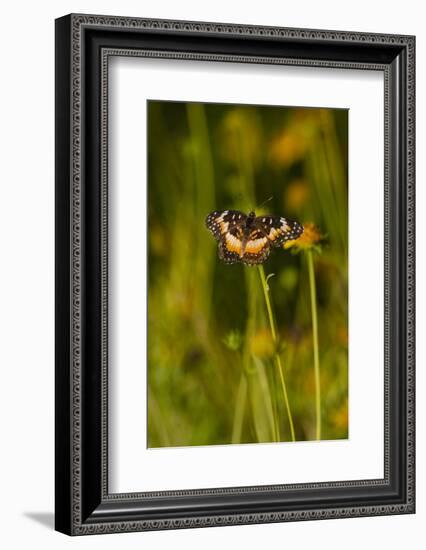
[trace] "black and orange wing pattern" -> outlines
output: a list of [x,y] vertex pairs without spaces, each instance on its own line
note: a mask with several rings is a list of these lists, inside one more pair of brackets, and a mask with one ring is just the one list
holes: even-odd
[[271,245],[275,247],[281,247],[287,241],[297,239],[303,232],[303,226],[299,223],[295,221],[291,221],[283,217],[268,215],[256,217],[254,221],[253,226],[265,235],[268,239]]
[[229,264],[236,263],[241,261],[241,255],[243,248],[243,228],[248,217],[242,212],[233,210],[226,210],[224,211],[215,211],[208,215],[206,219],[206,226],[213,234],[215,239],[219,241],[219,245],[218,249],[220,259],[224,262]]
[[234,210],[226,210],[224,211],[214,211],[207,216],[206,221],[206,226],[213,234],[216,240],[220,241],[226,233],[233,229],[244,226],[248,217],[242,212]]
[[271,248],[270,242],[266,235],[258,228],[254,228],[249,230],[245,240],[244,254],[241,260],[244,263],[248,265],[254,265],[264,263],[270,254]]
[[240,262],[249,265],[254,265],[264,263],[269,255],[272,247],[280,247],[285,241],[295,239],[303,233],[303,227],[299,223],[290,221],[282,217],[276,216],[262,216],[254,218],[247,223],[248,216],[239,211],[231,210],[215,211],[206,217],[206,225],[219,243],[218,249],[220,258],[223,262],[231,264]]

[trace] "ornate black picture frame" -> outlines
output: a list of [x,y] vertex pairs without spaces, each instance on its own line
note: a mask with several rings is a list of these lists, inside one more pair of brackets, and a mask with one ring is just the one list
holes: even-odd
[[[144,19],[72,14],[56,20],[56,462],[56,529],[69,535],[77,535],[180,528],[415,513],[414,413],[414,270],[415,38],[407,36]],[[107,195],[108,191],[107,146],[108,103],[107,90],[108,58],[116,55],[160,58],[237,62],[382,71],[384,75],[385,163],[384,201],[385,211],[385,282],[384,479],[287,485],[239,487],[146,493],[112,494],[108,492],[107,443],[108,439],[107,268]]]

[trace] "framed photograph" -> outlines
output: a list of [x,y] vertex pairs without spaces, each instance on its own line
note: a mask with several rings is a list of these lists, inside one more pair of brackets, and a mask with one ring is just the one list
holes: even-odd
[[73,535],[414,513],[414,301],[415,37],[405,36],[71,14],[56,22],[56,530]]

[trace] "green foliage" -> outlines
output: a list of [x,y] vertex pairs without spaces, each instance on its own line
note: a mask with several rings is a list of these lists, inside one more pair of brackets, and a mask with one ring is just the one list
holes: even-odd
[[[272,107],[261,107],[151,101],[148,105],[148,441],[149,447],[241,443],[264,441],[291,440],[290,426],[274,357],[277,351],[282,365],[297,440],[313,440],[316,435],[316,405],[310,286],[305,254],[291,254],[292,250],[275,250],[264,266],[266,275],[275,274],[267,279],[276,325],[278,347],[272,343],[263,293],[256,269],[240,265],[225,265],[218,260],[216,243],[203,224],[206,216],[211,210],[231,208],[278,214],[317,226],[326,238],[321,244],[321,255],[313,253],[317,300],[318,348],[321,377],[321,439],[346,438],[348,433],[348,264],[347,110]],[[272,200],[257,208],[272,195]]]
[[222,340],[226,347],[232,351],[236,351],[240,349],[242,345],[242,337],[241,333],[237,330],[231,330],[226,334]]

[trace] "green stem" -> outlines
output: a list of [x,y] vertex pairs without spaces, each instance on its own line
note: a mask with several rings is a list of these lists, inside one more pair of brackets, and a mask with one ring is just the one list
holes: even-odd
[[[269,296],[269,289],[262,264],[258,266],[258,267],[268,314],[272,338],[276,348],[277,345],[277,337],[274,317]],[[289,421],[291,436],[292,441],[296,441],[293,420],[290,407],[287,391],[283,370],[280,357],[277,351],[275,351],[274,355],[280,379],[284,400]]]
[[232,436],[232,443],[240,443],[241,439],[244,416],[245,406],[246,402],[247,386],[247,381],[246,377],[244,373],[242,373],[240,379],[236,402],[233,425]]
[[[272,402],[273,408],[274,421],[275,437],[275,441],[280,442],[281,440],[279,421],[278,414],[278,406],[276,392],[274,392],[274,398]],[[272,376],[268,377],[271,378],[271,386],[275,388],[277,385],[276,377],[274,376],[275,372],[274,373],[273,371]]]
[[[253,336],[257,317],[258,305],[258,288],[255,279],[256,273],[249,268],[244,269],[247,288],[247,296],[251,297],[248,301],[248,311],[246,329],[245,345],[243,353],[243,360],[244,372],[247,378],[248,392],[250,396],[251,410],[257,436],[259,442],[264,442],[268,440],[268,437],[263,429],[263,423],[259,418],[258,412],[256,408],[258,404],[256,397],[260,391],[262,395],[264,419],[266,418],[269,426],[270,435],[274,441],[279,441],[276,428],[276,421],[274,417],[272,405],[273,398],[269,383],[267,378],[265,378],[266,372],[261,361],[257,361],[252,356],[250,350],[250,342]],[[258,428],[262,425],[262,429]]]
[[316,439],[321,440],[321,402],[320,379],[319,349],[318,340],[318,327],[317,308],[316,289],[313,256],[312,250],[307,250],[306,254],[307,258],[309,277],[311,303],[312,325],[313,346],[314,358],[315,387],[316,401]]

